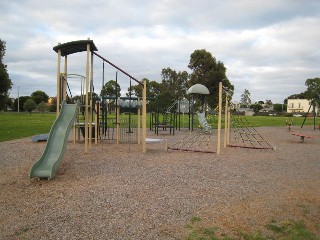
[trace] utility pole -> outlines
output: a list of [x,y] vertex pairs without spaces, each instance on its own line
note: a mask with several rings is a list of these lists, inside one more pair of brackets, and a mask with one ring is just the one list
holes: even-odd
[[19,92],[20,86],[18,86],[18,114],[19,112],[20,105]]

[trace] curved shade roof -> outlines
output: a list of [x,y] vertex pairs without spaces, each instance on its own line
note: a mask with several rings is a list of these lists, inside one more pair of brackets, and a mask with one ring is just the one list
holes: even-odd
[[93,41],[94,40],[77,40],[79,41],[74,41],[61,44],[56,45],[58,46],[53,47],[54,52],[58,52],[59,48],[61,51],[61,56],[65,56],[71,54],[79,52],[82,52],[87,50],[87,44],[90,44],[90,50],[92,51],[96,51],[98,50]]
[[210,94],[210,93],[207,87],[201,84],[196,84],[192,86],[187,90],[187,94]]

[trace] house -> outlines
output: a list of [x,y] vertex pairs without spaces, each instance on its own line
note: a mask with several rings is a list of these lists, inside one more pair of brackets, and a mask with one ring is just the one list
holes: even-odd
[[247,108],[239,108],[238,111],[239,112],[243,113],[245,117],[246,116],[253,116],[254,114],[254,113],[253,109]]
[[[287,106],[287,113],[307,113],[309,110],[310,114],[313,110],[312,107],[310,109],[311,101],[312,100],[304,99],[288,99]],[[318,110],[316,106],[316,113],[318,113]]]
[[56,103],[56,97],[49,97],[47,104],[49,106],[51,106],[55,101]]
[[252,116],[254,115],[254,111],[251,109],[247,107],[246,109],[245,107],[243,108],[241,107],[241,103],[236,101],[232,101],[230,105],[231,105],[231,109],[235,110],[237,114],[239,114],[247,116]]

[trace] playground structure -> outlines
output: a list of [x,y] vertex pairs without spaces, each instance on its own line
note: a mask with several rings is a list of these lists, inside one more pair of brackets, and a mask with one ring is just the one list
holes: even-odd
[[[223,147],[235,147],[257,149],[274,149],[268,142],[248,121],[245,117],[235,115],[231,115],[229,107],[229,96],[228,89],[224,89],[220,81],[219,86],[218,118],[217,135],[217,143],[216,152],[213,148],[213,144],[211,144],[213,137],[211,133],[212,127],[208,123],[205,116],[205,113],[197,113],[202,132],[191,133],[187,136],[181,139],[177,142],[170,146],[168,146],[168,149],[174,150],[191,151],[196,152],[215,153],[220,154],[221,148],[222,113],[222,95],[225,95],[224,124],[224,136]],[[231,122],[232,124],[234,142],[230,144],[230,132]],[[205,146],[201,149],[200,148],[201,146]]]
[[300,139],[300,143],[302,143],[306,140],[304,139],[310,138],[308,139],[318,138],[315,136],[310,136],[305,134],[293,133],[291,134],[294,136],[298,136]]
[[54,123],[50,131],[46,147],[42,155],[39,160],[35,162],[31,169],[29,174],[30,178],[35,177],[44,178],[48,178],[50,179],[54,177],[57,170],[63,158],[67,143],[70,130],[73,126],[74,121],[76,117],[79,104],[66,104],[64,101],[62,104],[61,111],[58,117]]
[[[173,102],[164,112],[160,113],[159,110],[156,112],[152,112],[150,118],[150,131],[155,130],[156,135],[157,133],[158,135],[159,129],[164,130],[170,129],[170,135],[172,131],[173,135],[175,129],[180,131],[181,127],[181,114],[186,115],[184,114],[188,114],[188,128],[190,129],[192,128],[191,124],[192,110],[192,104],[191,100],[183,99],[182,100],[178,99]],[[185,126],[184,121],[182,124],[184,128]],[[155,100],[158,101],[158,99]]]
[[286,121],[286,126],[287,126],[289,131],[291,131],[291,128],[294,124],[293,117],[289,122],[287,118]]
[[199,123],[201,127],[201,129],[202,129],[206,132],[211,132],[212,128],[210,124],[208,123],[204,112],[197,112],[197,115],[199,119]]
[[[82,105],[84,108],[84,121],[78,125],[84,127],[85,153],[87,153],[93,139],[96,145],[99,139],[100,131],[99,113],[100,108],[99,103],[94,106],[93,95],[93,60],[95,56],[107,63],[130,78],[130,82],[132,80],[143,86],[142,99],[142,136],[141,140],[143,153],[146,153],[146,141],[145,143],[146,135],[146,82],[141,82],[108,60],[97,53],[96,54],[97,48],[92,40],[88,39],[89,40],[80,40],[57,45],[53,49],[58,55],[57,78],[57,116],[59,113],[59,108],[60,102],[66,100],[66,90],[67,84],[66,77],[61,78],[60,76],[67,76],[67,56],[74,53],[86,51],[86,70],[85,83],[83,87],[84,90],[83,95],[85,99]],[[61,57],[64,57],[64,72],[60,74]],[[120,136],[120,129],[117,125],[117,136]],[[113,124],[119,125],[120,121]],[[94,109],[97,114],[94,117]],[[115,120],[121,119],[119,117]]]
[[[189,102],[186,100],[175,100],[164,112],[160,113],[159,110],[156,112],[151,112],[150,115],[150,131],[154,130],[155,134],[159,135],[159,129],[163,131],[165,131],[169,130],[170,135],[174,133],[175,129],[179,129],[180,130],[181,125],[180,120],[181,108],[181,104],[184,103],[184,105],[187,101],[189,105]],[[158,102],[158,99],[155,100]],[[190,112],[188,112],[189,114],[190,116]]]
[[[222,97],[223,89],[222,82],[219,82],[219,90],[218,95],[219,93],[218,110],[218,118],[217,141],[217,146],[216,151],[212,150],[212,144],[209,144],[212,142],[212,138],[210,129],[209,125],[206,121],[204,113],[200,114],[202,119],[199,119],[200,123],[202,121],[203,126],[206,125],[204,132],[194,134],[190,133],[190,135],[183,138],[177,142],[172,145],[167,147],[168,150],[177,150],[198,152],[213,153],[220,154],[221,148],[221,138],[222,116]],[[208,90],[204,85],[197,84],[191,87],[190,87],[187,93],[192,94],[209,94]],[[229,123],[230,125],[229,117],[225,117],[225,130],[224,147],[226,148],[229,141]],[[230,117],[228,105],[228,100],[229,96],[227,90],[225,90],[226,100],[225,115]],[[191,123],[193,131],[193,113],[192,115]],[[200,149],[200,146],[205,146],[205,149]],[[193,103],[193,96],[192,101]]]
[[[301,127],[302,129],[305,123],[306,119],[308,116],[310,112],[312,106],[313,123],[314,129],[315,131],[316,127],[316,114],[317,116],[316,111],[316,100],[315,98],[311,100],[311,103],[307,112],[304,117],[304,119],[301,125]],[[320,124],[318,127],[319,131],[320,129]],[[319,97],[318,98],[319,100]]]
[[273,148],[263,137],[250,123],[244,116],[234,115],[232,117],[232,122],[235,141],[235,143],[231,145],[229,144],[230,147],[238,147],[256,149],[273,149]]
[[[92,139],[97,144],[100,133],[100,102],[94,103],[93,94],[93,60],[94,56],[109,64],[130,78],[130,86],[132,79],[143,86],[142,97],[142,138],[138,133],[139,138],[138,143],[142,142],[142,152],[146,154],[146,81],[142,82],[138,80],[100,55],[96,53],[97,48],[92,40],[80,40],[57,45],[52,49],[58,54],[57,73],[57,106],[56,111],[57,117],[50,131],[46,147],[41,157],[32,167],[29,174],[30,178],[34,177],[45,178],[53,178],[62,160],[68,139],[71,127],[78,127],[78,137],[80,137],[80,128],[84,131],[85,154],[87,153],[92,143]],[[67,59],[68,55],[86,51],[86,76],[77,75],[81,80],[81,102],[74,104],[67,104],[67,90],[70,90],[67,79],[68,75],[67,70],[68,63]],[[121,134],[119,127],[121,123],[119,115],[120,111],[117,112],[117,121],[113,124],[117,124],[117,144]],[[64,57],[64,69],[61,74],[61,58]],[[79,122],[81,111],[83,116],[83,122]],[[140,128],[140,118],[138,119],[138,128]],[[76,131],[74,131],[74,142],[76,138]],[[120,100],[118,107],[120,109]],[[138,115],[140,116],[140,107]],[[129,129],[132,127],[129,123]],[[130,105],[132,99],[130,97]],[[140,129],[136,131],[140,133]]]
[[[140,144],[141,140],[140,132],[141,112],[141,107],[142,103],[140,98],[134,97],[120,97],[116,98],[111,96],[102,96],[101,98],[103,107],[101,108],[102,112],[100,119],[100,139],[109,140],[116,140],[117,143],[122,142],[135,142]],[[115,117],[109,117],[108,111],[106,105],[107,105],[106,100],[110,100],[110,99],[115,101],[116,109],[116,113]],[[121,117],[121,113],[123,115],[128,115],[128,118]],[[133,112],[137,117],[133,118],[131,115]]]
[[194,132],[189,132],[189,134],[184,137],[170,146],[167,147],[167,150],[176,150],[194,152],[212,153],[216,153],[217,152],[212,149],[213,147],[213,134],[212,134],[208,132],[200,131],[202,132],[198,132],[192,133]]
[[[105,138],[109,124],[116,125],[116,139],[118,144],[122,140],[130,142],[135,134],[138,144],[142,143],[142,152],[146,154],[146,104],[147,100],[146,91],[146,81],[141,82],[100,55],[96,53],[97,49],[92,40],[88,39],[59,44],[52,49],[58,54],[57,75],[57,108],[56,110],[57,118],[50,131],[45,151],[41,157],[32,167],[30,173],[30,177],[40,177],[53,178],[62,160],[71,127],[78,128],[78,138],[80,138],[80,130],[83,130],[84,142],[84,152],[88,152],[93,140],[96,145],[98,143],[98,139]],[[132,80],[143,86],[142,99],[132,97],[130,92],[129,97],[112,96],[116,101],[116,117],[109,123],[103,107],[100,102],[93,98],[93,61],[94,55],[103,61],[103,67],[105,62],[109,64],[130,78],[130,87]],[[213,145],[212,138],[209,134],[211,129],[207,123],[204,114],[200,120],[206,133],[198,133],[183,138],[183,140],[169,147],[167,149],[214,153],[220,154],[221,148],[222,106],[222,95],[223,91],[222,82],[219,82],[218,120],[217,139],[217,151],[212,151],[209,146]],[[67,88],[71,94],[67,79],[68,75],[67,70],[67,59],[68,55],[86,51],[86,76],[77,75],[81,80],[81,102],[74,104],[67,104]],[[225,119],[224,148],[236,145],[230,145],[230,116],[228,98],[229,100],[228,90],[225,89],[226,100],[225,101]],[[172,116],[170,109],[166,112],[171,114],[171,121],[166,120],[166,124],[161,125],[157,119],[156,123],[156,134],[160,128],[168,128],[174,132],[174,128],[177,127],[177,118],[174,112]],[[120,116],[121,108],[129,112],[129,117],[128,122],[121,120]],[[198,86],[190,89],[189,93],[208,94],[208,92],[202,93],[203,88]],[[132,110],[137,111],[138,119],[134,122],[130,115]],[[192,110],[192,118],[189,117],[189,128],[190,130],[190,124],[193,131],[193,108]],[[61,74],[61,57],[64,57],[64,70]],[[197,148],[203,144],[207,150],[201,150]],[[194,107],[189,101],[189,115],[190,117],[190,108]],[[74,131],[74,143],[76,139],[76,131]],[[196,149],[191,149],[191,145],[196,145]],[[104,104],[104,97],[101,97],[102,105]],[[140,129],[140,121],[142,124],[142,132]],[[142,121],[140,118],[142,108]],[[268,147],[258,147],[262,148],[266,149]],[[83,121],[80,122],[81,117]],[[112,140],[114,135],[113,131]]]
[[[195,84],[188,89],[187,94],[190,94],[192,96],[188,99],[176,100],[163,112],[161,114],[159,111],[151,113],[150,122],[150,129],[152,132],[153,128],[155,132],[158,136],[159,129],[165,131],[169,129],[170,133],[174,135],[174,131],[175,129],[180,131],[181,126],[181,113],[184,115],[186,112],[188,115],[188,128],[193,131],[194,127],[194,116],[198,114],[199,121],[201,126],[205,128],[209,128],[209,124],[204,125],[206,122],[204,113],[195,113],[193,94],[209,94],[209,90],[203,85],[199,84]],[[182,125],[185,126],[183,121]]]

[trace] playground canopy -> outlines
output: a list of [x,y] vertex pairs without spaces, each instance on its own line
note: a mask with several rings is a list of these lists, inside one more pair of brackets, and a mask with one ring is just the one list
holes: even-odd
[[210,94],[210,93],[207,87],[201,84],[196,84],[192,86],[187,90],[187,94]]
[[93,41],[94,40],[81,40],[69,42],[61,44],[56,45],[58,46],[53,47],[53,49],[57,54],[59,49],[61,50],[61,56],[65,56],[79,52],[87,51],[87,44],[90,44],[90,50],[92,51],[96,51],[98,50]]

